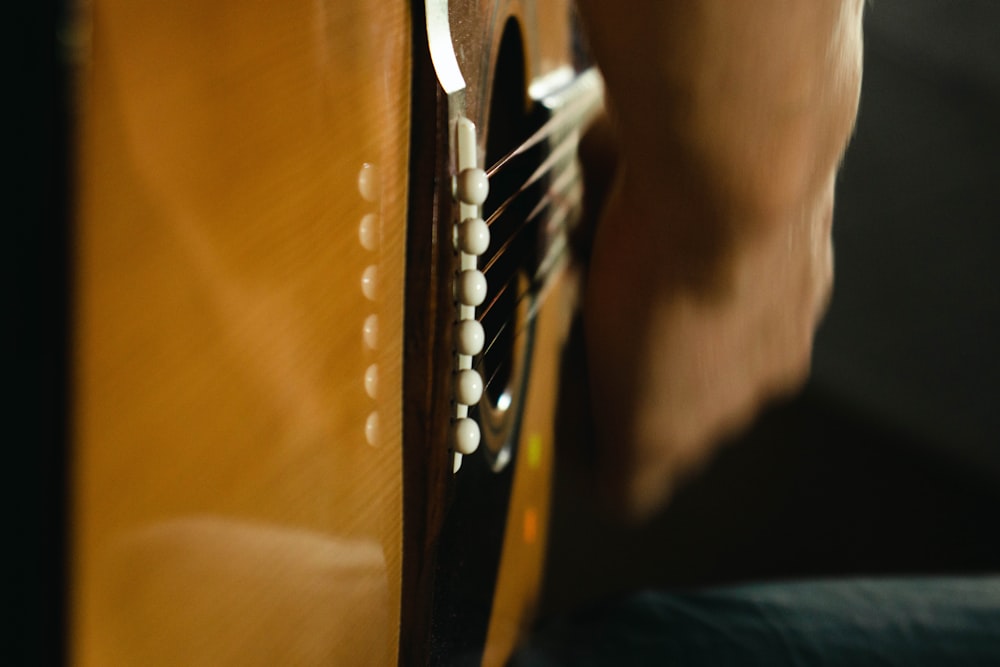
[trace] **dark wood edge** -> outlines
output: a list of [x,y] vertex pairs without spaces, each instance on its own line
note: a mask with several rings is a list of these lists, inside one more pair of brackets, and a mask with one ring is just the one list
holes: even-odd
[[428,665],[431,653],[431,615],[435,583],[436,547],[444,518],[452,478],[448,442],[449,412],[451,405],[449,376],[452,366],[452,324],[454,317],[449,276],[456,270],[456,257],[451,244],[451,196],[448,175],[448,123],[447,98],[438,85],[429,55],[422,2],[413,3],[411,139],[404,319],[403,405],[403,560],[399,665]]

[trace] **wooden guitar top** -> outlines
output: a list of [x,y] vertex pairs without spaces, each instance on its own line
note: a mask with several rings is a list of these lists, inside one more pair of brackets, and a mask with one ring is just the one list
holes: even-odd
[[401,435],[402,311],[410,105],[410,14],[406,3],[371,0],[214,2],[94,0],[83,20],[89,42],[78,81],[79,136],[75,270],[71,650],[79,665],[136,664],[388,664],[396,661],[401,562]]

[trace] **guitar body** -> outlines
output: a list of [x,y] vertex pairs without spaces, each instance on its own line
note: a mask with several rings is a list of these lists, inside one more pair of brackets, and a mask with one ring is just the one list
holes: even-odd
[[[443,90],[429,55],[425,8],[394,0],[217,2],[95,0],[81,9],[77,110],[73,365],[70,628],[72,661],[82,665],[422,664],[472,655],[501,665],[530,619],[544,556],[559,351],[573,311],[576,284],[568,267],[548,273],[531,325],[530,363],[522,363],[518,419],[502,471],[475,463],[487,452],[470,454],[457,473],[449,429],[454,421],[453,284],[459,255],[453,246],[454,98]],[[563,2],[452,2],[450,21],[465,85],[463,114],[480,129],[477,158],[486,160],[492,82],[505,25],[518,26],[525,86],[572,62],[568,7]],[[479,526],[456,509],[474,476],[488,469],[503,500]],[[479,619],[459,643],[447,629],[456,615]],[[473,577],[489,598],[470,601],[453,592]],[[532,102],[524,87],[513,107],[528,115]]]

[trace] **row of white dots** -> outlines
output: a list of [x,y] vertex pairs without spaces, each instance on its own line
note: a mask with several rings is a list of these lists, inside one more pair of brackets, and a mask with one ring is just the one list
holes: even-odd
[[[358,190],[363,200],[371,204],[379,204],[379,176],[377,167],[369,163],[364,163],[358,177]],[[361,247],[370,252],[377,251],[379,243],[379,214],[375,212],[367,212],[361,219],[358,230],[358,239]],[[371,302],[375,302],[377,297],[378,273],[376,264],[371,264],[363,270],[361,278],[361,290],[364,297]],[[373,352],[378,348],[378,317],[376,313],[370,313],[365,319],[362,326],[362,340],[365,347]],[[367,416],[364,427],[366,442],[372,446],[376,446],[380,443],[379,426],[379,414],[376,406]],[[378,385],[378,365],[374,361],[365,370],[363,381],[365,393],[373,402],[377,399]]]

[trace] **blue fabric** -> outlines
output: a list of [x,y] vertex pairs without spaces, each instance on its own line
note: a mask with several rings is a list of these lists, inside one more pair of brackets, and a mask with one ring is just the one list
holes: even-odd
[[808,666],[897,667],[1000,665],[1000,576],[944,579],[865,579],[747,585],[687,593],[646,592],[545,624],[513,658],[513,667],[627,665],[804,667]]

